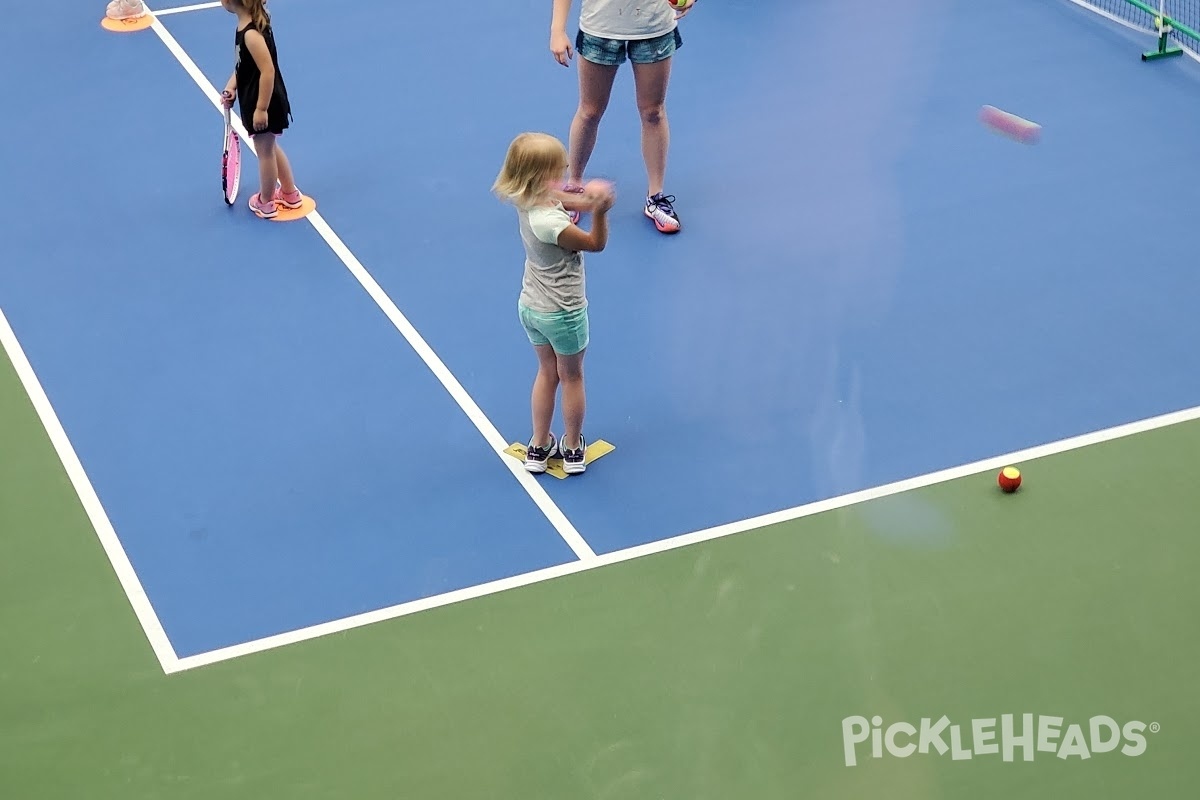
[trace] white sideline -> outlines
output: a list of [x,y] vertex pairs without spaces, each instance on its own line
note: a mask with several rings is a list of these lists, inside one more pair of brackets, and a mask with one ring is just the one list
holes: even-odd
[[92,484],[52,405],[4,313],[0,308],[0,341],[37,413],[130,603],[153,651],[164,671],[169,673],[178,670],[178,659]]
[[[534,476],[525,471],[521,463],[504,453],[509,444],[455,377],[366,269],[316,210],[305,218],[313,227],[432,372],[489,444],[502,464],[506,467],[578,558],[584,560],[595,558],[595,553],[550,497]],[[207,78],[159,20],[155,18],[152,28],[179,63],[216,108],[222,110],[220,93]],[[253,143],[242,124],[235,118],[234,125],[248,148],[254,153]]]

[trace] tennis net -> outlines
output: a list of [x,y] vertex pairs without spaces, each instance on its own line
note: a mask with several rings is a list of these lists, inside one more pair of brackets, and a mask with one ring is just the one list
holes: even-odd
[[[1200,0],[1070,0],[1076,4],[1095,12],[1125,26],[1154,36],[1160,40],[1157,52],[1146,53],[1147,56],[1170,54],[1166,50],[1177,48],[1200,62],[1200,12]],[[1166,29],[1161,29],[1157,20],[1161,20]]]

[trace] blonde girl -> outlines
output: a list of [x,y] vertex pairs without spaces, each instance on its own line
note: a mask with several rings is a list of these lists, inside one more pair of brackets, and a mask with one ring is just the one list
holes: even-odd
[[[562,457],[565,472],[576,475],[585,471],[586,442],[582,431],[586,405],[582,362],[590,339],[582,253],[603,251],[608,239],[608,213],[616,198],[610,185],[592,181],[582,193],[564,192],[561,188],[567,171],[567,150],[559,140],[545,133],[522,133],[513,140],[492,189],[498,196],[516,206],[526,256],[522,288],[518,303],[518,315],[539,361],[531,395],[532,432],[524,467],[533,474],[546,471],[548,458]],[[564,434],[557,440],[551,430],[557,392],[562,387]],[[585,231],[573,223],[570,212],[591,212],[593,229]]]

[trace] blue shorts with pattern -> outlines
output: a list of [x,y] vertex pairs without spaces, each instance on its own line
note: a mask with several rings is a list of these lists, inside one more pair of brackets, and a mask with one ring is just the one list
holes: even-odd
[[671,58],[683,43],[678,28],[671,32],[651,39],[623,40],[603,38],[579,31],[576,38],[576,50],[580,57],[598,65],[617,66],[623,64],[627,57],[634,64],[651,64]]

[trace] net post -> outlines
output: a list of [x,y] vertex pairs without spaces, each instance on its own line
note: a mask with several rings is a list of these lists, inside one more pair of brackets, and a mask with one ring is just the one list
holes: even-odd
[[1130,6],[1135,6],[1149,14],[1154,21],[1154,30],[1158,30],[1158,50],[1148,50],[1141,54],[1141,61],[1157,61],[1161,59],[1170,59],[1177,55],[1183,55],[1183,48],[1175,44],[1171,44],[1171,29],[1176,21],[1167,16],[1163,0],[1159,0],[1157,10],[1147,5],[1141,0],[1126,0]]
[[1155,14],[1153,21],[1158,33],[1157,49],[1144,52],[1141,56],[1142,61],[1153,61],[1182,55],[1183,51],[1182,47],[1170,44],[1170,34],[1172,30],[1172,20],[1160,14]]

